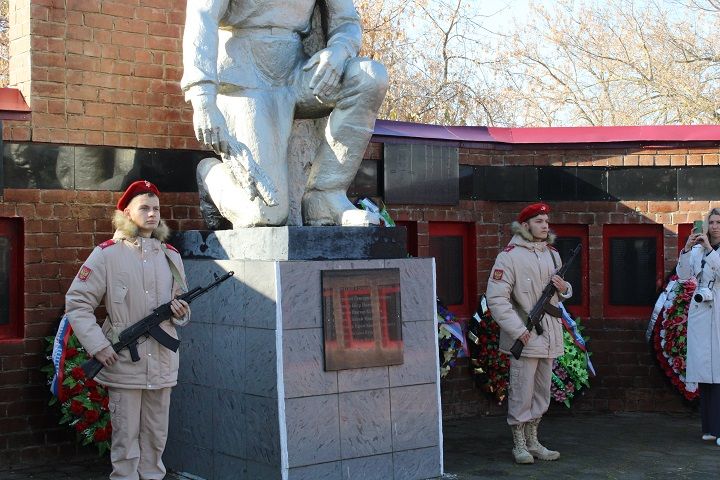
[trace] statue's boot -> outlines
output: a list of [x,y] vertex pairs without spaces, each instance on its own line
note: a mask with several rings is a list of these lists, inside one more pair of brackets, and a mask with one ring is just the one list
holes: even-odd
[[541,444],[538,439],[538,428],[541,418],[538,418],[525,423],[525,429],[524,429],[528,452],[534,457],[542,460],[549,461],[556,460],[560,457],[560,453],[558,451],[550,450]]
[[348,200],[346,192],[357,172],[372,134],[377,113],[387,90],[387,72],[381,64],[365,59],[354,59],[348,62],[338,101],[328,119],[323,140],[312,163],[304,196],[302,200],[303,216],[305,223],[309,225],[336,225],[357,226],[380,225],[380,215],[358,209]]
[[381,221],[379,215],[373,212],[357,209],[348,199],[344,190],[324,191],[314,190],[305,193],[303,197],[303,213],[306,224],[314,226],[329,225],[358,226],[363,226],[380,225]]

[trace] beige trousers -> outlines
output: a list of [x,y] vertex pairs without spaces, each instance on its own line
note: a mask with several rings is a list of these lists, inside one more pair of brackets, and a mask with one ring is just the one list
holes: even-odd
[[509,425],[522,424],[534,419],[542,417],[549,407],[553,358],[534,358],[522,357],[517,360],[511,356],[510,361],[510,372],[507,421]]
[[162,480],[165,476],[166,471],[162,458],[167,438],[171,387],[154,390],[114,388],[109,388],[109,406],[111,414],[112,434],[111,460],[113,469],[109,480]]

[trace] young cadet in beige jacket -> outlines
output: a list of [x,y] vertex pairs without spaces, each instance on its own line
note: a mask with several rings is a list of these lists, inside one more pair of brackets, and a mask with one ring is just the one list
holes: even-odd
[[[89,354],[105,365],[96,379],[108,388],[112,427],[111,459],[113,468],[110,480],[161,480],[167,473],[161,458],[166,443],[171,389],[177,382],[178,354],[162,346],[152,336],[140,341],[138,347],[140,361],[133,362],[127,349],[116,353],[111,346],[121,331],[150,314],[155,308],[172,300],[173,318],[160,324],[166,332],[177,339],[176,325],[184,325],[189,321],[190,311],[187,303],[173,298],[185,291],[185,276],[180,255],[175,249],[163,243],[169,231],[160,218],[158,189],[151,182],[139,181],[131,184],[118,202],[113,221],[116,231],[113,238],[95,248],[74,279],[66,296],[66,313],[76,335]],[[94,312],[103,299],[108,315],[101,328],[97,323]]]
[[[526,327],[527,314],[537,302],[547,284],[552,281],[559,293],[552,298],[551,303],[556,306],[559,300],[570,298],[572,294],[571,285],[554,273],[561,267],[560,255],[551,245],[555,237],[549,232],[548,215],[550,207],[543,203],[535,203],[523,209],[511,227],[514,235],[507,247],[498,255],[490,275],[486,294],[491,314],[500,327],[500,351],[510,355],[510,372],[507,421],[511,427],[514,442],[513,455],[517,463],[533,463],[535,458],[546,460],[554,460],[560,457],[560,452],[549,450],[539,443],[537,436],[538,424],[549,406],[553,358],[561,357],[564,352],[561,319],[545,314],[542,319],[543,334],[539,336],[534,328],[531,333]],[[518,338],[525,344],[520,359],[516,359],[508,352]]]

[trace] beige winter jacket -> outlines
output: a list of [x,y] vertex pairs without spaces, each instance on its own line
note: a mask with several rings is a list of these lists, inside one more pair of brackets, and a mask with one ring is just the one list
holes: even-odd
[[[501,328],[500,341],[500,350],[507,354],[514,343],[526,330],[527,313],[533,308],[552,276],[562,264],[559,253],[546,242],[535,242],[527,240],[530,233],[515,223],[513,230],[515,234],[506,248],[499,254],[491,271],[486,294],[490,312]],[[542,320],[543,334],[539,336],[533,328],[530,340],[523,350],[522,356],[540,358],[557,358],[564,353],[561,320],[545,313]],[[571,298],[572,293],[571,287],[561,299]],[[558,294],[551,299],[553,306],[558,304]]]
[[[114,220],[118,228],[112,240],[105,242],[94,249],[74,279],[66,296],[66,313],[76,335],[89,354],[93,355],[114,342],[121,331],[150,314],[155,308],[169,301],[184,290],[184,286],[175,283],[168,261],[168,255],[175,265],[185,285],[185,276],[181,258],[178,252],[161,242],[168,231],[163,224],[155,230],[152,238],[138,237],[132,223],[116,216]],[[140,340],[138,347],[140,361],[132,362],[128,349],[119,352],[119,361],[112,366],[104,368],[96,377],[99,382],[110,387],[150,389],[174,386],[177,382],[179,362],[178,354],[162,346],[152,337]],[[182,326],[189,321],[189,314],[182,319],[162,322],[161,327],[173,337],[178,338],[174,323]],[[101,328],[97,323],[94,311],[104,301],[108,315]]]

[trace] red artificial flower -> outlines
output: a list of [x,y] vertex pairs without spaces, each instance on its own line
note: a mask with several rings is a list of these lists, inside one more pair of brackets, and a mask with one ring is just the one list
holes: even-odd
[[82,421],[78,422],[77,422],[74,427],[76,431],[80,433],[87,429],[89,425],[86,423]]
[[72,400],[71,402],[70,409],[73,414],[77,416],[81,416],[85,413],[85,408],[80,402],[76,400]]
[[678,372],[685,370],[685,360],[681,357],[675,357],[673,361],[673,366]]
[[68,347],[65,351],[65,358],[68,359],[75,357],[78,353],[78,349],[72,347]]
[[101,442],[109,440],[111,435],[111,427],[109,424],[105,428],[101,428],[96,430],[93,435],[93,440],[96,442]]
[[79,383],[76,384],[76,385],[69,389],[68,388],[68,393],[71,397],[75,396],[79,394],[83,391],[83,385]]
[[84,382],[85,385],[88,389],[92,389],[98,386],[98,383],[93,379],[88,379]]
[[100,403],[103,399],[103,395],[96,389],[89,391],[88,397],[91,402],[96,403]]
[[102,406],[103,410],[109,410],[109,398],[110,397],[106,396],[102,399]]
[[71,371],[71,376],[76,380],[81,380],[85,378],[85,374],[81,367],[77,366],[78,367],[74,367]]
[[91,424],[95,423],[100,417],[100,412],[96,410],[88,410],[84,413],[84,417],[85,421]]

